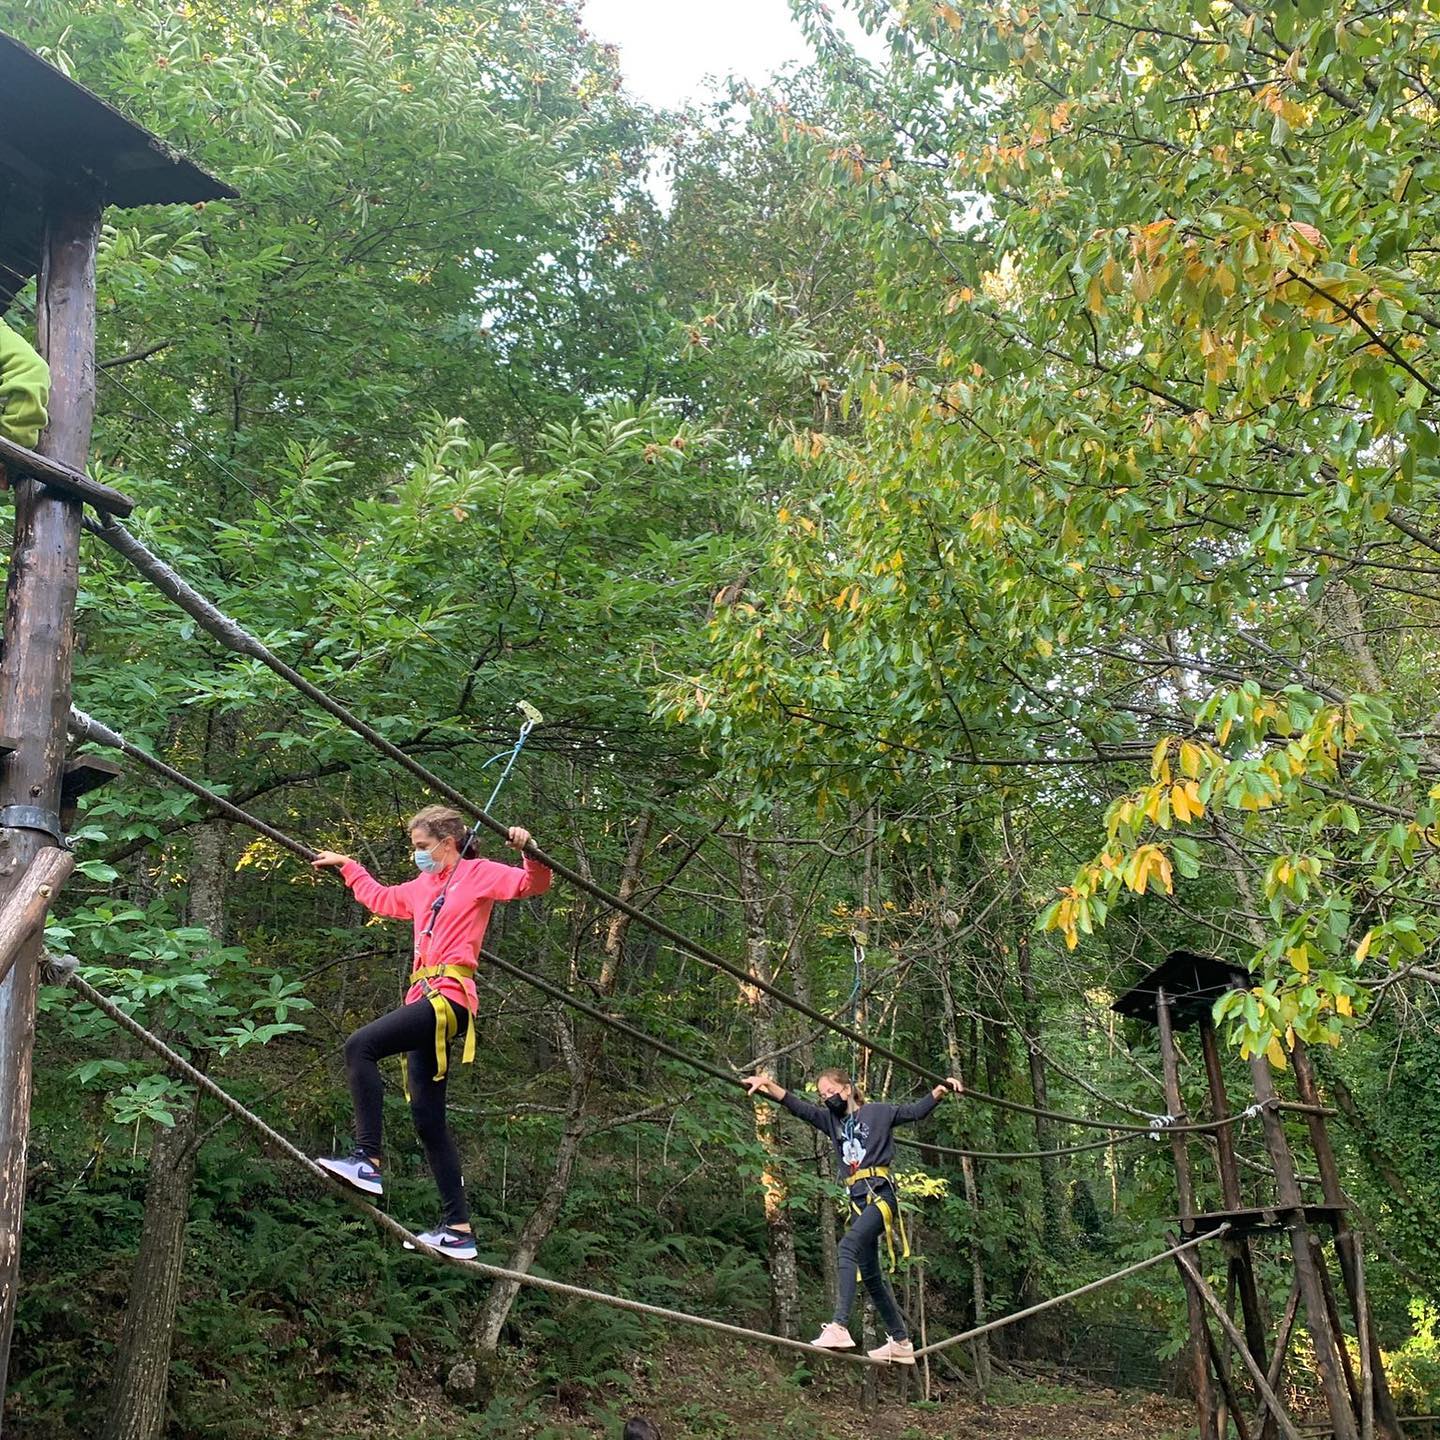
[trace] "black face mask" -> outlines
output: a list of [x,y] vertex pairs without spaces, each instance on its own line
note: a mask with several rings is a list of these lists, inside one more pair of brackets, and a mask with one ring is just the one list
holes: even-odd
[[842,1118],[848,1113],[849,1103],[845,1097],[839,1094],[833,1094],[825,1098],[824,1104],[829,1111],[838,1118]]

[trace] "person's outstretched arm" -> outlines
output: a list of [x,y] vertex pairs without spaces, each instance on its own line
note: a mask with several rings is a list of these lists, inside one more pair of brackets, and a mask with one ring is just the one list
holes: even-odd
[[821,1132],[830,1135],[828,1113],[823,1107],[803,1099],[784,1089],[766,1073],[760,1072],[744,1078],[743,1082],[751,1096],[763,1094],[797,1117],[805,1121]]
[[376,915],[387,918],[410,918],[415,914],[411,892],[414,880],[394,886],[383,885],[372,877],[363,865],[352,858],[335,852],[321,851],[312,863],[315,868],[339,868],[342,878],[360,903]]
[[46,362],[27,341],[0,321],[0,434],[17,443],[33,449],[48,421],[47,408],[51,382],[50,370]]
[[895,1107],[894,1123],[899,1124],[916,1122],[931,1114],[943,1098],[952,1091],[959,1093],[963,1088],[961,1082],[953,1077],[948,1077],[945,1083],[936,1085],[928,1094]]
[[[505,865],[486,860],[485,883],[491,898],[507,901],[543,895],[550,889],[554,873],[546,866],[526,855],[521,866]],[[508,843],[514,848],[523,852],[532,840],[530,832],[522,827],[516,826],[509,829]]]

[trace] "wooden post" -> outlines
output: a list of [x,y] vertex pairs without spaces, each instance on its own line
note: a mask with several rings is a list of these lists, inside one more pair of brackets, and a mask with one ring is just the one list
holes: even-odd
[[1301,1436],[1279,1400],[1271,1384],[1239,1332],[1188,1253],[1177,1252],[1176,1259],[1189,1282],[1187,1292],[1195,1295],[1211,1310],[1230,1342],[1245,1364],[1265,1404],[1269,1409],[1287,1440],[1302,1440]]
[[[1248,1238],[1240,1235],[1225,1241],[1231,1280],[1238,1289],[1248,1347],[1263,1368],[1266,1364],[1266,1328]],[[1213,1117],[1218,1120],[1229,1118],[1230,1110],[1217,1034],[1210,1014],[1206,1012],[1200,1016],[1199,1028]],[[1217,1165],[1225,1208],[1234,1212],[1242,1208],[1243,1200],[1232,1128],[1225,1126],[1216,1131]],[[1261,1440],[1271,1440],[1275,1426],[1274,1418],[1267,1410],[1262,1423]]]
[[[0,669],[0,733],[21,737],[0,771],[0,905],[19,887],[37,852],[55,843],[71,686],[74,610],[78,581],[81,504],[30,478],[15,484],[14,538],[7,587]],[[82,472],[85,467],[94,408],[95,257],[101,216],[98,200],[71,195],[51,202],[38,298],[39,345],[52,370],[50,422],[38,452]],[[18,1279],[31,1088],[31,1069],[39,937],[21,946],[12,970],[0,986],[0,1404],[4,1397]]]
[[1333,1427],[1334,1440],[1358,1440],[1355,1414],[1350,1404],[1337,1353],[1338,1340],[1330,1323],[1321,1276],[1311,1246],[1311,1238],[1292,1156],[1281,1118],[1274,1110],[1275,1093],[1267,1058],[1257,1053],[1249,1059],[1256,1100],[1263,1104],[1262,1125],[1275,1177],[1278,1208],[1284,1213],[1296,1274],[1315,1351],[1315,1361]]
[[40,850],[0,908],[0,983],[7,976],[22,948],[42,927],[50,903],[74,868],[74,855],[67,850],[47,847]]
[[1388,1384],[1378,1342],[1370,1322],[1365,1284],[1361,1237],[1354,1230],[1344,1212],[1345,1199],[1324,1116],[1320,1112],[1320,1095],[1305,1042],[1297,1040],[1292,1055],[1298,1094],[1308,1108],[1304,1116],[1317,1163],[1325,1204],[1336,1207],[1335,1246],[1342,1280],[1355,1318],[1361,1353],[1362,1417],[1372,1409],[1386,1440],[1399,1440],[1402,1432]]
[[[1192,1286],[1186,1286],[1190,1338],[1188,1367],[1196,1404],[1199,1440],[1219,1440],[1215,1396],[1211,1385],[1203,1302]],[[1185,1109],[1179,1076],[1178,1054],[1174,1042],[1170,1000],[1163,989],[1156,990],[1156,1008],[1166,1105],[1172,1116],[1181,1117]],[[1195,1204],[1186,1135],[1172,1131],[1170,1141],[1176,1178],[1179,1213],[1183,1238],[1190,1239],[1194,1233]]]

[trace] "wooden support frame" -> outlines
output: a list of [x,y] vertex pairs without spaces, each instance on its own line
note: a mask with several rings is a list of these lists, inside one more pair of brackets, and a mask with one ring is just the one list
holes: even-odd
[[[1389,1388],[1377,1337],[1373,1333],[1364,1278],[1363,1242],[1342,1210],[1334,1225],[1335,1247],[1341,1278],[1355,1320],[1360,1352],[1360,1404],[1362,1440],[1370,1440],[1378,1423],[1380,1433],[1387,1440],[1400,1440],[1403,1434]],[[1337,1164],[1322,1115],[1306,1113],[1306,1122],[1309,1138],[1316,1157],[1323,1195],[1327,1204],[1343,1205],[1344,1195]],[[1298,1039],[1291,1053],[1297,1090],[1303,1103],[1320,1109],[1320,1094],[1306,1044]]]
[[[0,659],[0,732],[20,738],[0,768],[0,810],[13,806],[48,813],[58,812],[70,698],[82,509],[78,500],[33,478],[15,484],[15,519]],[[37,292],[38,346],[51,368],[50,424],[41,441],[42,457],[79,472],[86,463],[94,410],[95,261],[102,213],[97,194],[52,196],[48,211],[44,259]],[[0,984],[0,1401],[4,1396],[18,1280],[31,1090],[31,1070],[40,941],[34,934],[19,944],[9,973]],[[50,843],[34,828],[0,828],[0,908],[19,890],[35,856]]]
[[79,468],[27,448],[0,436],[0,465],[7,469],[13,478],[32,477],[68,498],[88,503],[99,512],[123,518],[129,516],[135,508],[135,502],[119,491],[92,479]]
[[[1186,1286],[1190,1339],[1187,1365],[1196,1404],[1199,1440],[1221,1440],[1218,1414],[1207,1361],[1207,1330],[1202,1302],[1193,1289]],[[1163,988],[1156,988],[1155,1003],[1167,1109],[1177,1118],[1185,1113],[1184,1099],[1180,1084],[1178,1055],[1174,1041],[1171,1001]],[[1171,1131],[1170,1140],[1175,1173],[1182,1234],[1189,1239],[1194,1231],[1195,1204],[1193,1182],[1185,1133]]]
[[1304,1440],[1279,1400],[1273,1385],[1248,1348],[1243,1337],[1187,1252],[1177,1252],[1176,1260],[1188,1282],[1187,1293],[1192,1293],[1214,1314],[1222,1330],[1249,1372],[1264,1403],[1274,1418],[1285,1440]]
[[6,978],[21,949],[42,927],[52,901],[74,869],[75,859],[71,852],[57,847],[46,847],[37,853],[15,887],[0,907],[0,984]]
[[1278,1208],[1285,1214],[1293,1262],[1305,1310],[1306,1324],[1314,1345],[1316,1367],[1333,1426],[1334,1440],[1359,1440],[1356,1419],[1341,1369],[1338,1338],[1331,1324],[1321,1274],[1316,1259],[1292,1156],[1282,1120],[1270,1103],[1276,1098],[1267,1057],[1254,1054],[1249,1062],[1257,1100],[1262,1106],[1262,1126],[1276,1180]]

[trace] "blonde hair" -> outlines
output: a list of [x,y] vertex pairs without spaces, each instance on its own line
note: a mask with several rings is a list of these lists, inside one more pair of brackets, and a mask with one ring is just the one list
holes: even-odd
[[860,1088],[843,1069],[832,1067],[821,1071],[816,1077],[817,1085],[819,1080],[826,1079],[839,1086],[851,1088],[856,1104],[862,1104],[866,1102]]
[[407,824],[407,831],[423,829],[438,840],[453,839],[463,856],[467,850],[465,843],[470,829],[465,819],[457,810],[441,805],[433,805],[424,808],[411,817]]

